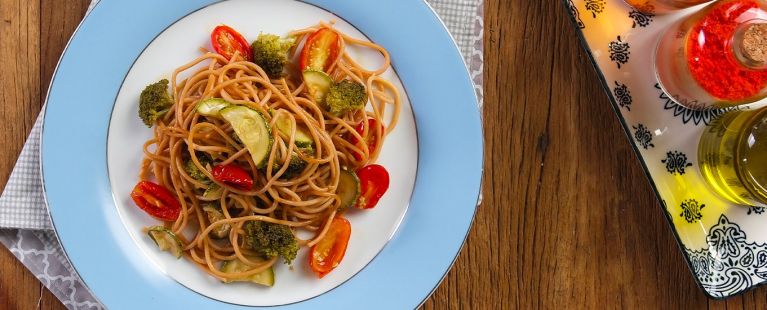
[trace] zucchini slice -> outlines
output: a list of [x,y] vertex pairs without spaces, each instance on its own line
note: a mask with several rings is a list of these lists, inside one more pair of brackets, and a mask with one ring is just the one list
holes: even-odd
[[308,69],[303,72],[303,77],[307,87],[308,92],[317,103],[323,103],[326,96],[329,90],[333,83],[332,77],[321,71],[310,69]]
[[343,211],[354,206],[361,192],[360,180],[354,172],[341,169],[337,193],[340,199],[341,203],[338,211]]
[[244,106],[230,106],[219,111],[220,115],[231,124],[234,131],[248,150],[254,162],[258,168],[263,168],[268,160],[268,156],[271,150],[273,140],[271,129],[265,119],[259,112]]
[[[273,267],[270,267],[263,271],[247,277],[225,280],[224,283],[239,282],[250,282],[270,287],[274,285],[275,277]],[[219,270],[225,273],[229,273],[244,272],[252,268],[238,259],[237,259],[224,262]],[[255,257],[248,257],[249,260],[258,262],[262,262],[265,260]]]
[[[206,215],[210,223],[213,223],[225,219],[225,217],[220,208],[211,203],[206,203],[202,208]],[[231,228],[231,224],[223,224],[214,228],[211,233],[214,237],[220,239],[225,238],[229,235]]]
[[197,104],[196,109],[199,114],[206,116],[218,116],[221,110],[232,105],[231,103],[223,99],[219,98],[210,98],[201,101]]
[[167,228],[163,226],[153,226],[148,229],[147,233],[150,238],[155,242],[160,249],[164,251],[168,251],[176,257],[177,259],[181,257],[183,252],[183,248],[182,244],[180,240],[172,231]]
[[[308,133],[301,126],[297,126],[295,134],[295,143],[299,148],[303,148],[310,147],[314,145],[314,141]],[[291,134],[294,125],[287,116],[281,113],[277,113],[275,123],[278,130],[287,136]]]
[[203,196],[204,200],[209,201],[220,199],[220,198],[223,193],[223,188],[214,183],[213,183],[208,186],[208,187],[203,193],[202,197]]

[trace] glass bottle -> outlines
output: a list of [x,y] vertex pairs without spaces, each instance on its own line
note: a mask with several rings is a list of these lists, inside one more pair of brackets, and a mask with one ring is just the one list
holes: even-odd
[[730,112],[717,119],[708,126],[701,137],[698,152],[699,167],[702,175],[711,189],[722,197],[736,204],[755,206],[767,206],[767,109]]
[[764,106],[767,102],[759,101],[767,96],[767,2],[763,0],[723,0],[714,3],[669,27],[659,40],[655,56],[655,70],[660,86],[677,103],[692,109],[703,109],[729,107],[743,105],[753,108]]
[[691,7],[703,3],[709,2],[712,0],[623,0],[628,4],[637,9],[637,10],[646,14],[662,14]]

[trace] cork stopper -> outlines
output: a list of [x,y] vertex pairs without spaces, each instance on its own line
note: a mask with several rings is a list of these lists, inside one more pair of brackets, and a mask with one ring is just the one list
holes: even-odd
[[767,23],[756,23],[748,25],[743,33],[743,38],[741,42],[742,55],[750,61],[758,65],[762,65],[767,64]]

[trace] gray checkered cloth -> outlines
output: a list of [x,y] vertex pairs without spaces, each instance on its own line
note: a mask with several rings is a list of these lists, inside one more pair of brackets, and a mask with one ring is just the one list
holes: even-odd
[[[76,274],[66,257],[55,236],[44,200],[40,171],[39,153],[42,118],[42,113],[38,118],[25,144],[0,198],[0,241],[69,309],[100,309],[104,308],[88,290]],[[459,46],[473,80],[481,108],[483,100],[483,0],[427,0],[445,23]],[[95,6],[99,0],[93,0],[88,10]]]
[[40,144],[42,117],[42,112],[38,117],[17,161],[0,199],[0,227],[5,228],[38,229],[51,229],[51,225],[43,195],[40,171]]

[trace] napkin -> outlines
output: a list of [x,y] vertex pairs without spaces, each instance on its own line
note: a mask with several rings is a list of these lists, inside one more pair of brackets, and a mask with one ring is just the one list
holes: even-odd
[[[22,150],[0,198],[0,241],[69,309],[103,309],[103,307],[78,277],[59,244],[52,226],[45,203],[40,173],[40,163],[39,159],[42,117],[40,113]],[[474,82],[481,109],[483,100],[483,0],[427,0],[426,2],[437,12],[456,41],[464,58],[471,76]],[[88,8],[88,12],[100,1],[93,0]]]

